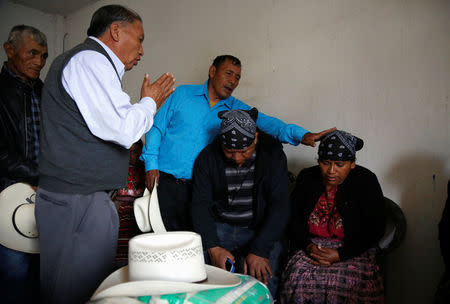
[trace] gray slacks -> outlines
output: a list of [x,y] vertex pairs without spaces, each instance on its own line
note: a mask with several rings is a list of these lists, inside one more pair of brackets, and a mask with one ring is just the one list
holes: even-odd
[[37,192],[35,214],[40,237],[40,276],[41,302],[50,304],[59,303],[86,303],[99,285],[113,270],[117,246],[118,230],[118,215],[113,203],[106,192],[97,192],[89,194],[71,194],[50,192],[40,187]]

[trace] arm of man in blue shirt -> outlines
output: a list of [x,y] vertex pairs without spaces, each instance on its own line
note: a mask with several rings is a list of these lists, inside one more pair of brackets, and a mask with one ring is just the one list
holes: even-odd
[[173,98],[176,94],[176,90],[160,108],[158,113],[155,117],[153,126],[145,135],[145,143],[142,154],[141,158],[145,163],[145,167],[147,171],[146,185],[148,189],[153,189],[154,183],[159,177],[159,168],[158,164],[159,150],[163,136],[163,132],[169,123],[174,110],[173,109]]
[[[315,142],[319,140],[322,136],[337,129],[335,127],[317,133],[313,133],[297,125],[293,124],[287,124],[281,120],[277,118],[269,116],[259,111],[257,122],[257,127],[264,132],[276,138],[283,143],[288,143],[295,146],[301,143],[308,146],[315,147]],[[238,99],[234,99],[233,109],[242,109],[247,110],[251,109],[251,107]]]

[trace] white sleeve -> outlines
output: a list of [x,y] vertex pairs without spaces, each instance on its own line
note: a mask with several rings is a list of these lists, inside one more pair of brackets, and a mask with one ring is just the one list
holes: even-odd
[[156,112],[156,105],[152,98],[148,97],[141,98],[140,102],[132,105],[130,102],[130,98],[126,93],[122,91],[121,83],[112,65],[106,57],[98,52],[87,50],[79,53],[72,57],[63,70],[62,77],[62,83],[66,91],[75,101],[79,110],[89,129],[94,135],[106,141],[110,141],[128,148],[150,129],[153,123],[153,119]]

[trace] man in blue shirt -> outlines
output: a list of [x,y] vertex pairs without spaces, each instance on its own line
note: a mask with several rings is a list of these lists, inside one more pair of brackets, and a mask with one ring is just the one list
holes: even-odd
[[[251,107],[230,95],[239,84],[241,73],[241,64],[239,59],[230,55],[223,55],[215,58],[209,70],[209,79],[204,85],[185,85],[178,87],[161,108],[155,117],[153,126],[146,136],[146,144],[141,158],[145,161],[147,187],[151,190],[156,179],[158,179],[158,193],[162,218],[168,231],[181,230],[192,230],[189,215],[192,196],[192,185],[191,181],[194,162],[201,150],[211,143],[219,132],[221,120],[217,116],[218,112],[226,110],[238,109],[249,110]],[[334,130],[334,128],[317,133],[312,133],[295,124],[287,124],[276,118],[259,113],[256,123],[260,130],[276,138],[281,142],[296,145],[300,143],[314,147],[317,140],[322,136]]]

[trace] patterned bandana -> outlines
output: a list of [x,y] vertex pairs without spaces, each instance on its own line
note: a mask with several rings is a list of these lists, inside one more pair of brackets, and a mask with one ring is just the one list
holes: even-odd
[[318,151],[319,159],[320,160],[351,161],[355,160],[356,152],[362,148],[364,143],[363,140],[349,133],[340,130],[336,130],[324,136],[321,140]]
[[217,114],[222,120],[220,128],[220,138],[223,146],[229,149],[237,149],[237,150],[246,148],[252,144],[254,140],[256,131],[256,120],[258,112],[256,108],[252,108],[250,111],[240,110],[222,111]]

